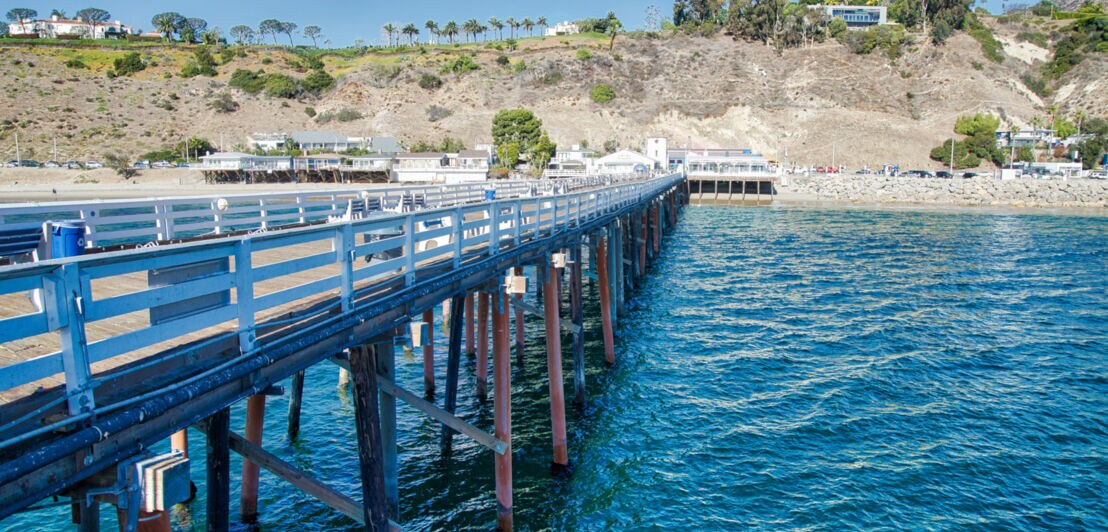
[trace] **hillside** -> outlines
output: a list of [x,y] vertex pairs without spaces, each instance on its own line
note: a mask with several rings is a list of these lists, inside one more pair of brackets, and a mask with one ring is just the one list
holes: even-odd
[[[1063,78],[1050,101],[1033,94],[1019,78],[1050,56],[1048,51],[1016,37],[1026,27],[989,21],[1005,48],[1005,60],[998,64],[984,59],[979,43],[963,33],[953,36],[944,47],[916,43],[894,62],[879,52],[858,56],[835,42],[781,52],[758,44],[736,42],[728,37],[618,38],[613,54],[607,51],[607,39],[595,35],[521,40],[519,50],[502,52],[483,45],[447,46],[358,56],[326,55],[326,69],[338,78],[337,87],[318,97],[289,100],[253,95],[226,86],[232,72],[239,68],[306,76],[295,55],[280,48],[258,47],[218,67],[218,76],[184,79],[175,75],[193,57],[188,47],[145,46],[139,49],[152,66],[129,77],[107,78],[112,60],[127,50],[2,44],[0,98],[7,100],[0,113],[0,158],[14,159],[13,131],[19,131],[24,158],[51,159],[55,136],[60,160],[98,158],[113,150],[132,157],[196,136],[240,150],[248,133],[328,128],[352,135],[394,135],[408,142],[456,137],[468,144],[489,140],[491,118],[498,109],[521,106],[534,110],[559,145],[587,140],[595,148],[612,139],[625,146],[640,147],[645,136],[667,136],[673,145],[750,146],[774,158],[807,164],[843,163],[852,166],[897,162],[911,166],[929,166],[928,150],[951,136],[954,120],[961,114],[991,111],[1025,126],[1053,102],[1067,112],[1083,108],[1091,116],[1108,116],[1108,60],[1096,53]],[[439,74],[440,69],[464,51],[472,52],[481,69],[463,74]],[[309,106],[319,113],[356,109],[364,118],[320,125],[304,111]],[[600,82],[611,83],[617,98],[603,106],[589,99],[589,88]],[[241,106],[233,113],[218,113],[208,105],[220,93],[227,93]],[[435,91],[419,88],[418,81],[423,72],[442,76],[443,86]],[[450,116],[431,122],[427,113],[432,104],[449,110]],[[576,57],[578,48],[590,48],[593,57],[585,61]],[[78,56],[86,68],[64,66]],[[507,55],[510,66],[497,64],[499,55]]]

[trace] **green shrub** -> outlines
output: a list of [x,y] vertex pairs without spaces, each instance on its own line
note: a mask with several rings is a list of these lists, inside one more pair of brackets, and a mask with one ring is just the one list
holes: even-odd
[[1044,79],[1033,75],[1029,73],[1025,73],[1020,76],[1021,81],[1034,93],[1041,97],[1048,97],[1052,92]]
[[441,78],[429,73],[423,73],[418,81],[418,85],[422,88],[428,90],[434,90],[440,88],[443,83]]
[[545,85],[554,85],[562,81],[564,74],[559,70],[553,70],[544,74],[542,78],[542,83]]
[[272,58],[268,57],[264,57],[259,61],[264,65],[268,65],[272,63]]
[[508,66],[510,62],[509,58],[505,55],[501,55],[497,57],[496,61],[498,65],[503,66]]
[[463,54],[450,63],[443,67],[441,73],[445,74],[448,73],[462,74],[470,71],[480,69],[479,65],[476,64],[471,56]]
[[65,61],[65,66],[69,68],[82,69],[87,68],[87,65],[79,58],[73,58]]
[[228,85],[241,90],[250,94],[257,94],[265,88],[266,79],[264,71],[260,71],[256,72],[244,69],[238,69],[233,73]]
[[231,113],[237,111],[240,106],[238,102],[234,101],[228,93],[220,93],[213,98],[209,104],[212,109],[219,113]]
[[996,63],[1003,62],[1002,46],[985,26],[978,26],[970,29],[968,33],[976,40],[980,43],[983,52],[986,58]]
[[138,52],[129,52],[121,58],[116,58],[113,63],[114,69],[114,74],[120,76],[124,76],[144,70],[146,66]]
[[267,76],[265,82],[265,92],[267,96],[278,98],[292,98],[296,97],[300,90],[299,84],[292,78],[286,75],[274,73]]
[[601,83],[593,86],[590,92],[590,97],[594,102],[602,104],[612,101],[615,97],[615,93],[613,88],[609,84]]
[[525,71],[527,67],[525,62],[522,58],[518,63],[514,64],[512,68],[514,73],[519,73]]
[[576,51],[576,55],[577,59],[585,61],[585,60],[589,60],[593,57],[591,51],[585,48],[581,48]]
[[305,107],[304,111],[306,115],[310,118],[312,118],[316,116],[316,110],[312,107],[308,106],[310,107]]
[[349,108],[343,108],[335,115],[335,119],[340,122],[348,122],[360,119],[364,116],[361,112],[355,109]]
[[333,77],[323,70],[316,70],[303,79],[302,84],[305,90],[310,93],[317,95],[325,91],[329,90],[335,86],[335,81]]

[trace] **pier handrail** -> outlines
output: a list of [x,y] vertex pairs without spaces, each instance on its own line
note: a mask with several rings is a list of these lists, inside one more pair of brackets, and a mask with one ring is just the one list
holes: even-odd
[[427,206],[440,207],[483,201],[486,189],[495,189],[497,198],[508,198],[542,191],[555,186],[571,191],[630,180],[625,176],[592,176],[562,180],[510,180],[478,182],[452,185],[350,186],[346,188],[269,193],[250,193],[88,201],[37,202],[0,205],[0,227],[12,223],[56,221],[80,219],[86,222],[86,246],[92,248],[115,244],[148,242],[326,221],[329,217],[344,215],[350,203],[375,198],[388,205],[410,198],[421,198]]
[[[481,256],[492,257],[521,243],[574,230],[596,219],[650,199],[677,185],[684,177],[678,174],[548,196],[522,197],[367,218],[229,238],[44,261],[0,269],[0,295],[40,291],[40,309],[0,319],[0,345],[43,335],[58,335],[61,349],[52,353],[0,367],[0,392],[60,374],[65,375],[65,395],[52,404],[67,403],[68,417],[45,426],[27,415],[0,428],[0,449],[104,411],[104,406],[95,404],[93,392],[102,382],[92,371],[92,364],[144,349],[159,349],[141,360],[155,359],[173,351],[160,345],[215,326],[235,326],[208,339],[236,340],[242,357],[257,352],[257,329],[281,307],[321,294],[335,294],[328,305],[314,305],[308,314],[298,315],[295,322],[341,309],[342,313],[373,303],[372,299],[358,299],[378,283],[402,281],[404,289],[417,285],[421,274],[446,266],[457,268]],[[204,264],[216,266],[203,274],[170,284],[154,283],[123,295],[101,295],[98,284],[114,277],[194,267]],[[136,313],[150,313],[150,325],[90,341],[86,325]],[[322,268],[331,268],[326,277],[263,293],[263,283]],[[254,266],[253,253],[280,249],[282,261]],[[330,251],[298,256],[294,247],[315,242],[330,243]],[[215,300],[187,314],[179,311],[205,297]],[[26,429],[15,436],[8,430],[18,425]]]

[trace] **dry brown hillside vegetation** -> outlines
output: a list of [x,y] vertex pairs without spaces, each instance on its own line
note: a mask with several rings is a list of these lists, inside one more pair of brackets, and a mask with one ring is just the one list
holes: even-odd
[[[1025,126],[1054,102],[1067,111],[1083,109],[1091,116],[1108,116],[1108,62],[1099,53],[1062,79],[1053,97],[1043,100],[1019,79],[1049,57],[1046,49],[1016,37],[1024,28],[989,21],[1006,52],[1001,64],[984,59],[980,45],[966,34],[957,34],[941,47],[919,40],[894,61],[879,51],[859,56],[834,42],[783,51],[726,37],[620,37],[610,53],[606,37],[582,36],[522,40],[517,51],[500,51],[481,45],[414,49],[356,57],[325,56],[326,69],[338,79],[336,87],[317,97],[285,99],[246,93],[227,85],[235,69],[285,73],[302,79],[308,72],[296,55],[279,48],[255,47],[217,67],[216,77],[181,78],[177,75],[192,56],[192,48],[178,46],[141,49],[149,68],[129,76],[108,79],[111,62],[129,50],[4,46],[0,59],[0,158],[14,158],[13,133],[19,132],[24,158],[51,159],[56,138],[60,160],[101,159],[107,152],[119,152],[133,158],[191,137],[203,137],[227,150],[243,148],[247,133],[326,129],[353,135],[393,135],[409,143],[455,136],[468,145],[490,141],[490,121],[498,109],[518,107],[533,109],[559,146],[586,141],[596,148],[610,141],[639,149],[647,136],[666,136],[675,145],[751,147],[779,160],[809,164],[841,163],[853,166],[894,162],[912,166],[929,166],[928,150],[953,135],[954,120],[961,115],[988,111]],[[456,74],[442,71],[462,54],[471,53],[478,69]],[[611,84],[616,98],[602,105],[590,99],[590,90],[599,83]],[[237,103],[236,111],[222,113],[211,106],[217,98]],[[442,79],[438,89],[419,86],[424,74]],[[68,66],[77,57],[84,67]]]

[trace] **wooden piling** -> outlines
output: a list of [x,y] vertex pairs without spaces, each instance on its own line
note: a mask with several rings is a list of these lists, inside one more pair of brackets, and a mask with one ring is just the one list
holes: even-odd
[[465,315],[466,353],[468,356],[472,356],[476,353],[475,330],[475,319],[474,315],[475,305],[475,293],[470,293],[465,298],[465,307],[464,311]]
[[429,397],[433,396],[435,389],[434,366],[434,349],[433,345],[434,331],[434,309],[429,309],[423,313],[422,318],[425,325],[425,335],[422,339],[423,365],[423,371],[424,389],[425,395]]
[[227,532],[229,528],[230,482],[229,471],[230,467],[229,444],[230,422],[230,408],[225,408],[218,411],[207,419],[206,453],[207,457],[206,508],[207,532]]
[[[444,403],[444,409],[453,415],[456,410],[463,330],[462,313],[456,311],[451,314],[448,326],[449,330],[446,384]],[[442,434],[440,445],[441,451],[444,455],[449,455],[452,449],[452,438],[455,431],[443,423]],[[452,308],[460,309],[465,296],[455,296],[452,300]]]
[[646,211],[644,209],[639,218],[639,236],[636,248],[639,265],[639,275],[644,276],[646,271],[647,259],[647,248],[648,228]]
[[[517,355],[517,359],[518,363],[522,364],[524,359],[525,328],[525,315],[522,306],[516,305],[514,309],[515,331],[515,348]],[[524,276],[524,270],[521,266],[513,269],[515,275],[520,276]],[[514,294],[513,296],[518,301],[522,301],[523,294]]]
[[[172,532],[168,511],[163,511],[148,513],[149,512],[138,511],[138,522],[134,528],[135,532]],[[119,526],[121,531],[132,529],[128,525],[128,510],[120,508],[117,512]]]
[[291,379],[290,388],[290,399],[288,407],[287,422],[287,433],[289,441],[295,441],[298,437],[300,428],[301,408],[305,371],[301,371],[294,374]]
[[583,322],[582,281],[582,255],[580,241],[571,248],[570,297],[571,319],[574,326],[573,345],[575,404],[583,405],[586,399],[584,347]]
[[657,202],[653,202],[652,206],[650,209],[652,213],[653,223],[653,243],[655,256],[660,252],[661,234],[661,228],[659,216],[659,206]]
[[[381,442],[385,489],[389,510],[390,517],[395,520],[399,520],[399,501],[397,435],[396,422],[397,418],[396,397],[381,389],[378,395],[381,432]],[[373,344],[377,369],[377,375],[387,382],[391,383],[395,381],[395,349],[391,335]]]
[[[259,466],[245,458],[242,463],[240,506],[240,517],[245,522],[255,522],[257,517],[257,509],[259,474]],[[247,403],[247,409],[244,435],[247,441],[258,446],[262,446],[262,431],[264,423],[265,405],[266,397],[263,392],[249,396]]]
[[381,449],[381,431],[378,404],[378,390],[376,374],[375,350],[364,347],[351,348],[351,358],[350,362],[353,384],[355,413],[362,487],[364,520],[367,530],[380,531],[389,531],[388,524],[387,498],[385,491],[383,459]]
[[615,363],[614,346],[614,336],[612,320],[611,281],[610,283],[609,266],[610,262],[605,237],[600,235],[597,245],[598,280],[600,295],[600,300],[605,358],[607,364],[611,365]]
[[476,366],[476,387],[475,394],[479,401],[483,402],[487,400],[487,389],[489,350],[489,306],[490,300],[488,292],[479,292],[477,300],[478,330],[478,344]]
[[494,411],[494,436],[507,443],[509,447],[504,454],[494,454],[495,468],[495,491],[497,502],[497,529],[503,531],[511,531],[513,527],[511,430],[511,405],[509,323],[509,296],[501,286],[495,294],[493,309],[494,392],[495,396]]
[[568,467],[568,452],[566,432],[564,389],[561,350],[560,299],[560,270],[548,263],[544,269],[544,321],[546,338],[553,447],[553,467],[563,469]]
[[186,428],[176,432],[171,437],[171,449],[174,451],[180,451],[187,460],[189,455],[188,442],[188,433]]

